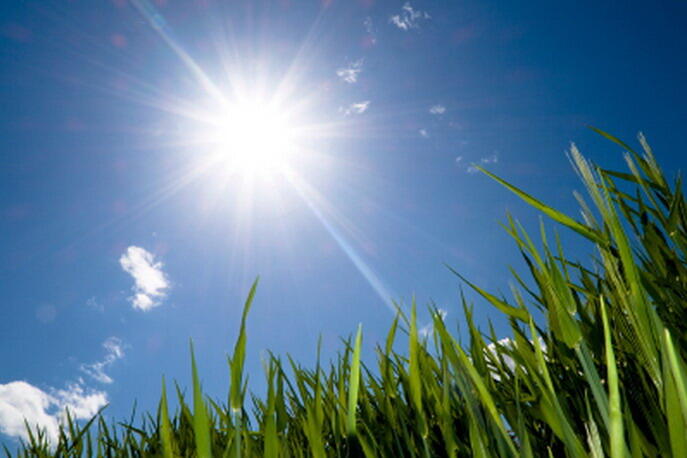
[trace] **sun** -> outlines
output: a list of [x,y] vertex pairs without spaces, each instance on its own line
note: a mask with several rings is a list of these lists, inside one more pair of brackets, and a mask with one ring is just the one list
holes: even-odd
[[290,159],[296,151],[296,129],[286,110],[281,109],[276,104],[257,99],[223,103],[219,111],[211,116],[201,136],[206,137],[201,140],[209,145],[215,163],[227,172],[250,176],[280,173],[285,171]]

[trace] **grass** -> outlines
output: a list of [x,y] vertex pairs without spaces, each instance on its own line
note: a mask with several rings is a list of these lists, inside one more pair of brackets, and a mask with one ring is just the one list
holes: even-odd
[[[378,345],[376,367],[369,367],[359,358],[363,334],[360,327],[354,340],[346,340],[337,359],[307,369],[290,359],[271,354],[266,363],[266,396],[248,395],[243,371],[247,341],[245,324],[257,284],[253,286],[245,305],[238,341],[230,358],[230,392],[226,403],[207,399],[201,391],[192,348],[193,406],[176,386],[176,410],[171,414],[164,379],[158,412],[146,414],[140,422],[109,424],[100,415],[83,426],[67,420],[56,444],[49,444],[45,433],[33,430],[15,456],[194,456],[335,457],[578,456],[609,457],[644,456],[687,456],[687,314],[687,212],[680,179],[669,185],[644,138],[640,136],[641,153],[603,131],[596,131],[624,149],[629,172],[610,171],[590,164],[573,146],[569,155],[588,192],[586,200],[580,196],[581,220],[565,215],[497,176],[486,173],[550,219],[588,240],[595,249],[584,264],[567,255],[557,236],[551,238],[542,224],[537,244],[511,215],[504,226],[523,254],[528,278],[515,272],[511,299],[496,296],[466,281],[468,285],[510,320],[511,336],[497,336],[491,326],[485,334],[474,325],[472,307],[463,300],[468,336],[460,341],[449,332],[439,312],[434,309],[432,334],[426,339],[419,335],[414,305],[410,317],[399,314],[390,327],[386,341]],[[407,334],[407,352],[393,350],[399,333]]]

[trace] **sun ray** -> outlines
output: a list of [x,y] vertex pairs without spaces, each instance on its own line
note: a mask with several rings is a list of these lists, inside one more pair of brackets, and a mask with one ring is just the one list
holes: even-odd
[[[257,193],[268,189],[276,194],[276,183],[290,185],[387,308],[395,315],[399,308],[393,301],[394,296],[380,276],[354,245],[363,237],[352,223],[339,215],[323,195],[308,183],[295,165],[304,166],[309,160],[323,157],[309,143],[349,136],[352,120],[332,120],[328,118],[315,122],[302,115],[311,109],[318,94],[318,89],[312,90],[311,85],[298,84],[306,65],[300,63],[306,53],[310,58],[310,38],[305,42],[281,78],[270,80],[266,71],[248,78],[248,73],[242,72],[239,56],[235,55],[236,62],[229,62],[222,56],[222,63],[226,72],[226,88],[217,85],[174,37],[173,31],[164,18],[148,0],[132,0],[138,11],[191,72],[205,96],[194,105],[188,103],[168,108],[168,112],[182,115],[190,124],[181,127],[184,133],[178,143],[192,150],[202,169],[221,181],[232,182],[239,218],[234,221],[234,236],[242,239],[241,247],[249,246]],[[304,87],[312,91],[309,95],[301,94]],[[359,131],[367,129],[364,125],[356,125]],[[311,37],[316,32],[312,28],[307,37]],[[258,60],[258,64],[265,65],[267,60]]]
[[162,15],[157,10],[148,0],[132,0],[132,3],[140,13],[148,22],[151,26],[189,69],[193,74],[205,90],[211,95],[218,98],[223,98],[223,94],[195,61],[183,48],[178,42],[174,36],[173,32]]
[[395,315],[398,311],[398,307],[394,302],[395,295],[391,293],[388,287],[379,275],[355,248],[344,235],[333,218],[327,218],[326,213],[331,213],[331,206],[321,194],[312,187],[301,177],[291,170],[287,175],[288,180],[308,207],[362,276],[366,280],[388,309]]

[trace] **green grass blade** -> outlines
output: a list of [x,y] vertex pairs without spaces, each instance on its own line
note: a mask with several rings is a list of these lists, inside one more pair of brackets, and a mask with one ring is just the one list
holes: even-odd
[[687,456],[687,439],[685,436],[685,431],[687,427],[687,393],[685,392],[684,369],[684,364],[679,360],[674,348],[671,335],[669,331],[665,328],[663,337],[664,367],[664,401],[666,414],[667,418],[671,449],[673,457],[682,456]]
[[357,332],[353,352],[351,358],[348,398],[347,419],[347,431],[348,435],[356,435],[356,410],[358,401],[360,385],[360,361],[362,338],[362,324],[359,324]]
[[471,381],[478,397],[482,403],[485,410],[493,422],[512,455],[517,455],[517,450],[503,422],[503,417],[502,417],[486,381],[478,372],[472,362],[468,357],[463,350],[448,333],[442,321],[440,320],[435,320],[435,328],[441,340],[448,357],[451,359],[456,369],[466,374]]
[[160,433],[162,444],[164,458],[172,458],[175,456],[174,451],[174,444],[169,416],[165,380],[163,375],[162,382],[162,391],[160,407]]
[[416,411],[416,417],[419,431],[423,440],[427,438],[428,434],[428,428],[425,419],[423,407],[422,384],[421,380],[420,357],[421,348],[419,342],[416,312],[416,306],[413,300],[411,312],[410,330],[409,339],[409,376],[410,396]]
[[598,128],[592,126],[588,126],[588,128],[600,135],[613,142],[617,144],[626,150],[634,153],[634,151],[628,144],[609,133],[606,132]]
[[242,407],[242,403],[243,369],[245,360],[246,348],[246,332],[245,330],[247,317],[251,307],[257,288],[259,281],[259,277],[253,283],[243,307],[239,336],[235,344],[234,351],[231,360],[231,376],[230,399],[230,406],[233,411],[239,411]]
[[606,360],[609,396],[609,424],[610,454],[611,458],[624,458],[626,455],[626,449],[619,386],[618,371],[615,358],[606,310],[605,302],[602,296],[601,301],[601,307],[606,355]]
[[203,396],[199,378],[197,368],[193,347],[193,343],[191,341],[190,346],[192,365],[192,376],[194,404],[193,419],[193,429],[195,437],[196,453],[199,458],[212,458],[210,426],[207,412]]
[[687,383],[685,379],[685,365],[676,352],[672,337],[668,329],[664,329],[664,340],[665,348],[670,366],[672,375],[675,381],[676,387],[681,408],[687,420]]
[[278,458],[279,442],[277,430],[276,409],[275,381],[276,365],[272,356],[270,356],[268,371],[268,386],[267,409],[265,414],[266,420],[264,431],[264,458]]
[[480,167],[481,166],[475,166],[481,171],[511,191],[527,203],[556,221],[578,233],[588,239],[602,245],[607,245],[607,240],[597,232],[549,206],[502,179]]
[[229,399],[230,413],[234,427],[234,437],[231,445],[233,448],[233,454],[236,458],[240,458],[242,451],[242,435],[243,421],[242,416],[244,392],[243,373],[246,351],[246,322],[257,288],[259,281],[258,277],[252,285],[247,298],[244,304],[239,333],[230,362],[230,394]]
[[525,309],[513,307],[495,296],[489,293],[470,282],[466,278],[449,266],[447,266],[452,272],[493,305],[502,312],[509,316],[525,322],[529,319],[529,312]]
[[594,362],[586,343],[582,342],[575,350],[583,369],[584,374],[595,401],[596,405],[601,417],[604,421],[603,425],[607,428],[609,427],[609,403],[607,393],[604,391],[602,382],[594,363]]

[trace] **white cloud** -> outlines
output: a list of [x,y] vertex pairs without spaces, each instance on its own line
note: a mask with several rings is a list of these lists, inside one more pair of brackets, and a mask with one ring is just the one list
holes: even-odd
[[346,67],[339,68],[336,72],[337,76],[347,83],[352,84],[357,82],[358,76],[362,70],[364,59],[359,59],[359,60],[352,62]]
[[[496,343],[493,342],[484,347],[485,357],[497,359],[500,357],[503,364],[511,371],[515,371],[515,363],[511,356],[507,354],[516,350],[516,342],[512,339],[507,337],[497,341]],[[547,350],[547,346],[544,340],[540,337],[538,337],[539,346],[544,354],[544,358],[548,359],[546,354]],[[502,380],[495,367],[491,368],[491,370],[493,379],[497,381]],[[534,344],[534,341],[530,340],[530,344]]]
[[340,108],[340,111],[346,116],[353,114],[361,114],[365,112],[368,108],[370,104],[369,100],[355,103],[354,103],[345,108]]
[[67,418],[63,417],[66,408],[74,419],[90,419],[97,413],[100,408],[107,404],[107,395],[105,392],[88,389],[79,384],[71,384],[65,389],[55,391],[54,396],[60,415],[60,420]]
[[116,337],[110,337],[103,342],[103,346],[106,351],[105,357],[101,360],[90,364],[82,364],[79,369],[100,383],[110,384],[114,380],[104,371],[118,360],[124,358],[124,353],[122,341]]
[[427,12],[416,10],[411,6],[410,2],[406,2],[403,6],[400,14],[394,15],[390,17],[389,22],[395,25],[400,29],[406,31],[412,29],[419,28],[419,22],[423,20],[427,20],[432,17]]
[[144,293],[137,293],[129,299],[134,307],[145,311],[157,306],[160,302],[155,302],[152,297]]
[[428,138],[429,136],[429,134],[427,130],[423,128],[418,130],[419,134],[424,138]]
[[[515,347],[515,342],[509,338],[499,339],[496,343],[492,342],[484,348],[485,360],[495,359],[499,359],[499,355],[503,364],[512,371],[514,371],[515,365],[513,358],[506,353],[513,351]],[[496,368],[490,366],[491,377],[497,382],[501,380],[501,378]]]
[[[107,393],[87,387],[83,379],[79,377],[76,382],[66,384],[65,388],[59,389],[49,387],[45,390],[21,380],[12,381],[5,384],[0,384],[0,433],[12,437],[24,440],[28,440],[29,434],[26,428],[27,422],[35,436],[36,431],[44,431],[46,439],[53,445],[58,441],[60,426],[66,423],[68,411],[72,420],[90,420],[108,402]],[[106,354],[103,360],[92,364],[80,365],[81,370],[100,382],[111,383],[112,379],[105,373],[105,369],[124,356],[122,341],[115,337],[110,337],[103,342]]]
[[25,420],[32,429],[44,430],[49,440],[54,444],[58,438],[59,425],[66,419],[65,410],[69,411],[72,418],[76,420],[89,419],[95,415],[101,407],[107,404],[107,396],[105,392],[91,390],[87,391],[79,384],[68,385],[65,389],[57,390],[51,389],[50,394],[24,381],[13,381],[6,384],[0,384],[0,432],[13,437],[27,439],[28,435],[25,424]]
[[[434,330],[434,323],[433,319],[429,323],[421,328],[418,332],[421,337],[425,338],[433,334]],[[436,311],[441,321],[443,322],[448,314],[446,310],[440,308]]]
[[[484,351],[492,356],[497,358],[499,356],[499,352],[497,352],[497,349],[504,348],[508,351],[512,351],[515,347],[515,343],[512,339],[508,338],[503,338],[494,343],[493,342],[489,344],[485,347]],[[515,365],[513,360],[510,356],[502,354],[503,361],[510,370],[514,370]]]
[[437,115],[441,115],[445,113],[446,111],[446,107],[442,105],[438,104],[437,104],[430,107],[429,112],[430,114]]
[[455,163],[458,165],[462,162],[463,158],[462,156],[457,156],[455,159]]
[[161,262],[155,260],[154,255],[140,247],[134,246],[129,246],[126,251],[120,258],[119,262],[124,271],[130,274],[135,279],[135,284],[133,290],[135,294],[130,299],[133,307],[145,311],[160,305],[165,296],[170,285],[165,273],[161,270],[163,266]]

